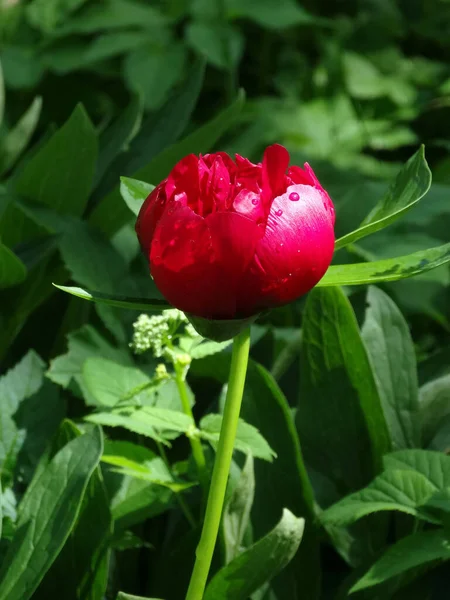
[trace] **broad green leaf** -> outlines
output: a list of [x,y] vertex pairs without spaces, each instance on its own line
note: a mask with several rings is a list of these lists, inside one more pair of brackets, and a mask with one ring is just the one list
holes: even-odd
[[412,450],[404,450],[388,454],[384,458],[385,469],[403,469],[416,471],[428,479],[430,483],[438,489],[450,488],[450,457],[443,453],[426,450],[416,449]]
[[421,440],[418,397],[418,387],[415,350],[407,322],[393,301],[382,290],[370,286],[367,297],[368,306],[362,331],[362,337],[368,353],[394,449],[421,447]]
[[5,95],[5,89],[4,85],[3,70],[0,62],[0,125],[2,125],[4,115]]
[[[450,423],[450,374],[431,380],[420,388],[420,410],[422,429],[423,441],[426,446],[432,445],[440,429]],[[447,357],[443,356],[448,366]]]
[[42,97],[36,97],[30,106],[17,123],[7,134],[0,145],[0,174],[6,173],[11,168],[28,145],[32,137],[38,122],[42,105]]
[[300,6],[293,0],[281,0],[275,4],[270,0],[229,0],[227,3],[228,13],[231,18],[246,18],[255,22],[264,28],[275,29],[282,29],[292,27],[303,24],[310,25],[320,21]]
[[209,63],[220,69],[230,70],[235,68],[241,59],[245,44],[245,40],[240,30],[227,23],[204,21],[206,20],[194,20],[186,27],[186,40],[190,47],[207,59]]
[[222,522],[223,538],[225,549],[225,562],[228,563],[239,555],[243,547],[243,539],[250,522],[250,514],[255,492],[255,486],[254,463],[252,455],[248,454],[237,484],[231,496],[224,507]]
[[88,421],[110,427],[123,427],[136,433],[150,437],[158,441],[166,443],[164,434],[164,430],[172,432],[170,437],[173,438],[173,433],[186,433],[194,427],[194,423],[191,417],[177,411],[163,408],[153,407],[144,407],[134,408],[128,408],[116,409],[110,412],[96,413],[84,417]]
[[0,242],[0,289],[7,288],[19,284],[26,278],[27,270],[23,263],[9,248]]
[[315,469],[349,491],[360,488],[369,482],[381,469],[382,457],[390,448],[390,441],[375,381],[350,302],[339,288],[326,290],[314,289],[308,298],[304,312],[300,391],[296,422],[306,461]]
[[86,0],[61,0],[48,2],[47,0],[33,0],[27,5],[26,14],[30,24],[44,33],[50,33],[56,28],[58,24],[69,18],[71,13],[88,1]]
[[112,295],[94,291],[85,290],[79,287],[62,286],[53,284],[56,288],[80,298],[101,304],[111,305],[110,306],[134,310],[152,312],[158,312],[172,307],[164,300],[140,298],[128,298],[125,296]]
[[248,597],[265,583],[272,580],[292,559],[296,553],[302,538],[305,521],[301,518],[296,518],[289,510],[284,509],[282,517],[278,525],[263,538],[237,557],[230,563],[218,571],[209,584],[204,595],[204,600],[247,600]]
[[[57,597],[92,600],[103,600],[105,594],[107,582],[109,558],[109,548],[108,544],[113,532],[109,503],[100,468],[96,467],[90,479],[81,506],[77,520],[69,538],[50,569],[47,573],[33,596],[33,600],[44,600]],[[52,447],[52,454],[56,453],[66,442],[79,437],[80,432],[71,421],[64,421],[60,429],[59,434]]]
[[45,469],[29,487],[20,505],[17,524],[17,531],[10,545],[0,573],[0,597],[10,600],[29,600],[64,545],[76,521],[89,480],[100,459],[102,452],[102,439],[100,429],[96,428],[90,432],[70,442],[58,452]]
[[[235,442],[235,449],[247,454],[250,453],[255,457],[272,462],[276,455],[259,431],[251,425],[240,419],[237,430]],[[222,415],[216,414],[209,414],[200,421],[199,429],[200,427],[199,435],[205,439],[211,442],[214,447],[218,444],[222,422]]]
[[134,96],[124,111],[122,111],[112,125],[105,130],[101,135],[99,139],[99,152],[94,181],[94,188],[100,182],[106,171],[118,154],[126,150],[127,146],[134,136],[140,124],[142,117],[142,103],[138,96]]
[[355,264],[331,266],[316,286],[329,286],[361,285],[387,281],[394,281],[414,276],[436,268],[450,261],[450,243],[399,257],[376,261]]
[[[156,384],[152,384],[151,378],[138,368],[122,365],[95,355],[86,360],[82,368],[82,374],[85,387],[98,406],[112,407],[121,402],[127,401],[133,403],[141,404],[151,401]],[[90,398],[86,398],[87,404]]]
[[126,177],[120,177],[120,192],[123,199],[129,208],[135,216],[138,216],[141,207],[146,198],[153,190],[155,186],[142,181]]
[[61,355],[50,361],[50,367],[45,375],[53,382],[66,388],[74,381],[81,387],[84,397],[88,396],[87,390],[83,387],[82,370],[83,365],[88,358],[97,355],[115,362],[124,365],[131,364],[131,359],[126,349],[119,348],[115,348],[90,325],[86,325],[77,330],[68,334],[67,339],[68,350],[66,354]]
[[[115,523],[115,531],[122,531],[127,528],[159,514],[171,508],[174,496],[173,492],[166,487],[159,486],[153,483],[115,472],[105,463],[105,480],[111,500],[111,508]],[[156,455],[147,448],[129,442],[107,441],[105,445],[105,455],[110,456],[120,456],[136,462],[152,461]]]
[[[109,236],[115,232],[129,220],[129,213],[121,198],[117,180],[117,175],[131,176],[139,180],[153,181],[145,176],[141,176],[141,169],[168,145],[176,141],[186,127],[199,95],[203,81],[204,69],[203,62],[197,61],[186,75],[186,80],[169,101],[158,111],[149,116],[142,124],[139,132],[133,140],[127,153],[120,156],[114,161],[108,174],[95,194],[101,201],[92,212],[90,219],[91,223]],[[154,181],[155,185],[160,182]]]
[[28,200],[49,206],[60,214],[82,215],[86,205],[93,179],[97,154],[97,138],[96,133],[84,109],[79,105],[68,120],[28,162],[16,180],[15,189],[16,193]]
[[402,539],[388,549],[380,559],[376,561],[359,581],[351,588],[350,593],[356,592],[379,584],[391,578],[402,574],[412,569],[434,561],[450,560],[450,538],[447,532],[441,528],[437,530],[424,531],[412,534]]
[[189,353],[192,359],[200,359],[214,354],[219,353],[230,346],[232,342],[231,340],[228,340],[224,342],[205,341],[200,344],[195,346]]
[[336,240],[336,250],[353,242],[359,239],[380,230],[399,218],[413,207],[430,189],[432,176],[424,155],[424,145],[409,159],[402,169],[382,200],[374,207],[358,229]]
[[167,466],[161,457],[155,456],[149,460],[138,462],[122,456],[117,456],[105,454],[102,458],[102,461],[114,467],[113,471],[122,475],[132,477],[153,483],[167,488],[176,493],[192,487],[194,483],[175,479]]
[[321,514],[320,519],[325,525],[348,525],[369,514],[380,511],[399,511],[433,523],[439,522],[427,511],[421,507],[434,495],[438,488],[423,475],[412,470],[392,469],[386,471],[376,478],[365,488],[360,491],[346,497],[326,510]]

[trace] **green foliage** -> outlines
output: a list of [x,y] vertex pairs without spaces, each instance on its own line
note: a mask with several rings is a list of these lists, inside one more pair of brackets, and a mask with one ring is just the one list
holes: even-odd
[[357,597],[399,600],[444,597],[449,555],[448,522],[450,510],[449,237],[449,68],[450,12],[444,1],[430,0],[425,7],[405,2],[342,3],[248,0],[148,2],[144,0],[0,0],[0,533],[0,596],[6,600],[60,598],[64,600],[177,600],[185,596],[205,505],[205,494],[195,457],[198,448],[205,456],[205,479],[209,479],[220,430],[230,355],[230,333],[251,322],[193,322],[197,330],[216,341],[195,334],[189,324],[166,333],[160,353],[153,335],[147,350],[134,355],[133,324],[140,313],[157,314],[170,307],[153,284],[134,233],[135,218],[145,198],[183,156],[221,150],[260,161],[265,145],[279,141],[289,148],[292,164],[310,163],[336,206],[336,258],[309,298],[263,315],[252,325],[252,354],[218,546],[205,599],[322,600]]

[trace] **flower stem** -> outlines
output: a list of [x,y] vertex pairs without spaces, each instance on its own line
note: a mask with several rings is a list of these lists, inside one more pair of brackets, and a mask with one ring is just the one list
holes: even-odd
[[191,578],[186,600],[202,600],[218,535],[235,440],[241,406],[248,361],[250,342],[250,331],[248,327],[234,338],[232,357],[227,393],[220,435],[209,494],[201,538],[196,551],[196,560]]
[[[206,461],[201,442],[198,438],[193,437],[189,437],[189,440],[194,460],[196,465],[200,483],[205,490],[207,488],[207,484]],[[184,376],[183,368],[176,364],[174,365],[175,375],[175,379],[184,413],[190,417],[195,422],[189,399],[188,392]]]

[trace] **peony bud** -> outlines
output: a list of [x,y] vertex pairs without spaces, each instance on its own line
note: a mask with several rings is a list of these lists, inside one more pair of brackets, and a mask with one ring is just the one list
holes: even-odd
[[202,156],[188,155],[175,166],[167,178],[156,187],[143,204],[136,225],[136,231],[142,248],[149,259],[151,273],[160,291],[172,305],[197,317],[217,320],[247,318],[264,310],[291,302],[311,289],[324,275],[331,261],[334,248],[334,210],[332,202],[307,163],[303,169],[297,166],[289,167],[289,154],[283,146],[273,145],[266,149],[262,163],[254,164],[237,154],[234,162],[226,153],[219,152]]

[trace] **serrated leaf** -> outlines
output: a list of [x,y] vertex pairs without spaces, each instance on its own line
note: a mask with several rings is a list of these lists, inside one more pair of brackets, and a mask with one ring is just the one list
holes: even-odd
[[392,223],[413,207],[430,189],[432,178],[431,172],[425,159],[424,145],[408,160],[397,176],[384,197],[372,210],[358,229],[336,240],[336,250],[377,231]]
[[130,210],[136,216],[138,216],[141,206],[150,193],[154,190],[155,186],[145,182],[123,176],[120,179],[120,194]]
[[402,539],[388,549],[379,560],[377,560],[359,581],[351,587],[350,594],[382,583],[387,580],[402,574],[416,567],[438,560],[450,560],[450,538],[444,529],[419,532]]
[[192,359],[199,359],[204,358],[211,355],[216,354],[227,348],[232,344],[232,340],[228,340],[224,342],[205,341],[194,347],[189,353]]
[[218,571],[209,584],[204,595],[204,600],[247,600],[248,596],[274,577],[288,564],[297,551],[302,538],[304,527],[304,519],[297,518],[285,508],[282,517],[277,526],[263,538],[257,542],[227,565]]
[[[130,366],[124,366],[117,363],[97,356],[92,356],[85,361],[82,370],[82,375],[85,386],[92,398],[95,399],[97,406],[112,407],[121,402],[128,401],[128,402],[140,404],[150,400],[153,391],[157,384],[152,384],[152,380],[144,372],[137,368]],[[89,404],[89,397],[86,399]]]
[[[235,449],[243,452],[247,454],[250,453],[255,457],[271,462],[276,455],[267,442],[257,429],[251,425],[240,419],[237,430],[235,445]],[[222,415],[216,414],[209,414],[200,421],[200,428],[199,435],[211,442],[214,447],[218,443],[222,424]]]
[[432,485],[439,489],[450,487],[450,457],[442,453],[428,450],[416,449],[410,449],[391,453],[385,456],[383,460],[385,469],[394,469],[398,470],[403,469],[416,471],[428,479]]
[[53,284],[56,288],[75,296],[93,302],[131,310],[154,312],[158,312],[172,307],[164,300],[140,298],[130,298],[123,296],[113,295],[95,291],[91,291],[78,287],[62,286]]
[[111,427],[123,427],[136,433],[150,437],[160,442],[167,443],[164,435],[164,431],[170,432],[170,439],[173,439],[173,433],[186,433],[194,427],[194,422],[190,417],[180,412],[163,408],[151,407],[141,407],[137,408],[130,408],[116,409],[110,412],[96,413],[84,417],[87,421]]
[[320,519],[325,525],[348,525],[369,514],[380,511],[399,511],[433,523],[439,523],[432,514],[421,508],[438,489],[423,474],[410,470],[392,470],[384,472],[362,490],[346,497],[326,510],[321,514]]
[[415,350],[407,322],[394,302],[382,290],[370,286],[367,297],[368,306],[362,331],[362,338],[367,349],[394,449],[419,447],[421,443],[416,357]]
[[356,264],[331,266],[317,285],[319,287],[332,286],[358,285],[405,279],[432,270],[450,261],[450,243],[403,256],[377,261]]
[[68,443],[51,461],[30,485],[20,505],[17,523],[17,531],[10,545],[0,573],[0,597],[10,600],[29,600],[33,593],[59,553],[74,526],[88,482],[101,457],[102,449],[102,439],[99,427]]
[[[450,373],[427,382],[426,384],[421,387],[419,396],[420,404],[420,410],[423,439],[424,445],[429,446],[437,435],[441,428],[450,422]],[[449,364],[448,357],[444,355],[444,361],[446,366]],[[437,361],[433,361],[435,367]]]

